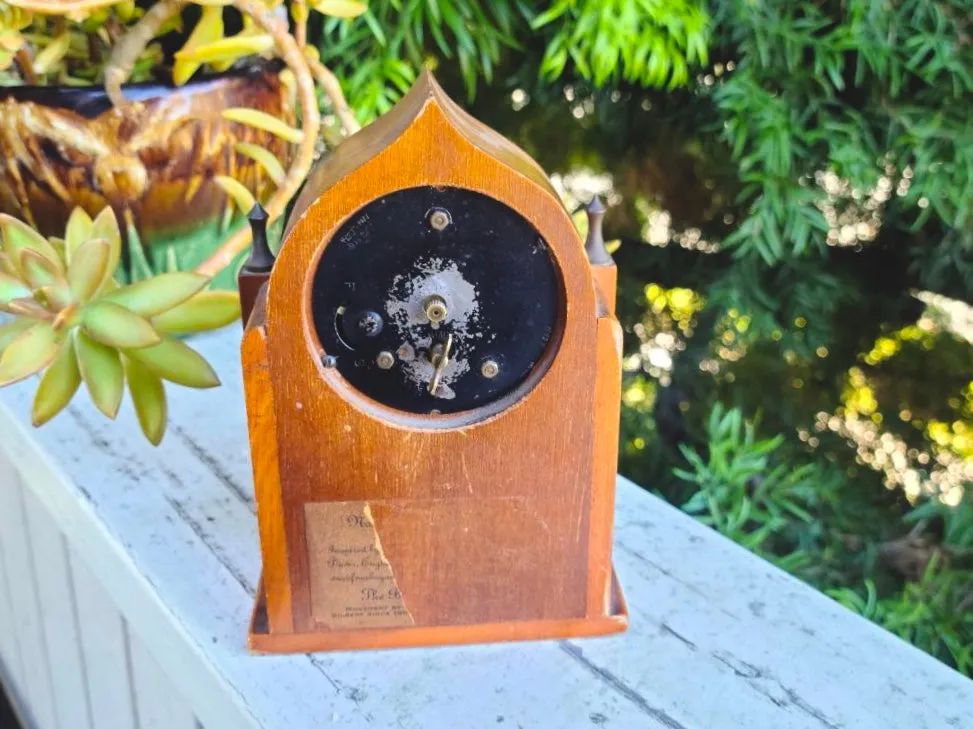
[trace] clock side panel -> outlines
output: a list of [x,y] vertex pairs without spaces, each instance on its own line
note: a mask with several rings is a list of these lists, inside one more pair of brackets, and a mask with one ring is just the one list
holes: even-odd
[[[263,326],[247,325],[241,345],[242,370],[245,395],[254,483],[263,566],[263,585],[266,592],[268,620],[276,632],[293,632],[293,610],[288,562],[283,498],[280,481],[280,468],[277,444],[278,433],[276,425],[272,386],[267,365],[266,334]],[[265,297],[259,294],[254,319],[262,320]]]

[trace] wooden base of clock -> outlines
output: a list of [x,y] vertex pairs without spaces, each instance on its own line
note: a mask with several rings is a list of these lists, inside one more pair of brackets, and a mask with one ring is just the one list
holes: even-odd
[[622,632],[628,627],[628,609],[613,570],[611,582],[611,597],[605,614],[572,619],[529,620],[482,624],[424,626],[282,634],[270,632],[264,586],[261,578],[249,630],[249,649],[255,654],[281,654],[339,650],[362,650],[538,640],[605,636]]

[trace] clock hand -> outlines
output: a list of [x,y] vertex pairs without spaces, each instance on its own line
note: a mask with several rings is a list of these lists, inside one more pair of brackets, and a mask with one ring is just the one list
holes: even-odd
[[443,372],[449,361],[449,357],[452,344],[452,334],[449,333],[439,353],[432,354],[430,360],[435,367],[433,375],[428,387],[429,394],[435,395],[439,387]]

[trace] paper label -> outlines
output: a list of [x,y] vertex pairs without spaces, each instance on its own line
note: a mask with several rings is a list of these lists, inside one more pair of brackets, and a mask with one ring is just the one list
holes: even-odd
[[386,557],[367,502],[312,502],[305,505],[305,528],[309,554],[312,616],[318,622],[332,629],[410,626],[414,623],[396,582],[393,570]]

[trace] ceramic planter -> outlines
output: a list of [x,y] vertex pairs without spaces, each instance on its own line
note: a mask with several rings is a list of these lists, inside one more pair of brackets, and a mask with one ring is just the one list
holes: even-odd
[[224,120],[220,113],[231,107],[255,108],[294,124],[294,112],[289,95],[276,72],[264,69],[202,79],[177,88],[156,84],[133,84],[124,89],[130,104],[113,109],[101,88],[47,87],[16,87],[0,89],[0,210],[23,219],[47,235],[60,235],[72,208],[79,205],[94,215],[107,204],[113,206],[120,221],[133,220],[141,245],[128,241],[126,264],[134,277],[175,267],[186,269],[202,261],[214,250],[230,226],[243,223],[222,189],[213,182],[214,175],[230,175],[256,194],[271,183],[256,162],[234,150],[237,142],[249,142],[269,149],[286,165],[289,161],[289,145],[266,132]]

